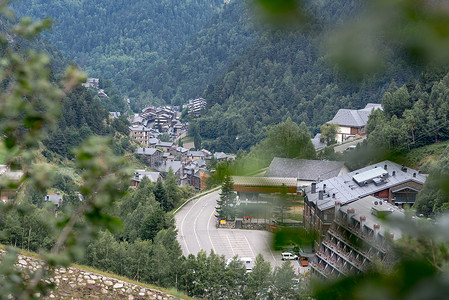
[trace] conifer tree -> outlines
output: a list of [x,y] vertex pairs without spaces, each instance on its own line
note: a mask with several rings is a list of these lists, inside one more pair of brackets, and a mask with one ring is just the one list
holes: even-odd
[[228,175],[226,175],[223,182],[222,187],[222,192],[220,193],[220,197],[217,201],[218,206],[216,208],[217,215],[216,216],[217,218],[227,220],[235,218],[235,214],[236,196],[234,192],[234,186],[232,178]]

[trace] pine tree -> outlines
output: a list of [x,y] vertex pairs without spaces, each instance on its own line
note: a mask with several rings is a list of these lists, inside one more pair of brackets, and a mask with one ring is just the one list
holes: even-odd
[[158,201],[164,209],[166,211],[168,211],[170,208],[168,204],[166,191],[164,185],[163,185],[161,180],[159,180],[156,185],[154,192],[154,194],[156,201]]
[[226,175],[223,182],[222,187],[222,192],[220,193],[220,197],[217,201],[218,206],[216,208],[217,215],[216,216],[217,218],[227,220],[235,218],[235,214],[236,196],[234,192],[234,186],[232,178],[228,175]]
[[178,203],[180,199],[179,190],[178,192],[177,178],[173,171],[174,170],[170,167],[165,179],[164,183],[164,187],[166,192],[167,204],[167,210],[170,210],[174,208]]

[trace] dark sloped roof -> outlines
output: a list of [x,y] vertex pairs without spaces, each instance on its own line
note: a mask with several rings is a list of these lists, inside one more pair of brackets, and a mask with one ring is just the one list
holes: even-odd
[[160,153],[161,151],[161,150],[154,148],[138,148],[135,153],[137,154],[152,155],[159,151]]
[[168,172],[170,167],[171,167],[174,173],[175,173],[181,169],[182,165],[180,161],[170,161],[172,162],[166,161],[168,162],[164,162],[161,166],[159,166],[158,170],[162,172]]
[[339,109],[337,113],[331,121],[326,122],[326,124],[334,123],[343,126],[354,127],[358,128],[363,127],[367,124],[369,116],[373,110],[378,109],[382,109],[382,106],[379,104],[368,103],[365,108],[357,110],[347,109]]
[[368,117],[370,113],[369,111],[357,110],[343,109],[339,109],[337,113],[331,121],[327,122],[328,123],[333,123],[337,124],[341,126],[356,127],[362,127],[366,125],[367,123]]
[[267,177],[282,177],[297,178],[301,180],[316,180],[319,178],[325,180],[339,175],[340,172],[344,166],[344,163],[339,161],[329,161],[313,160],[297,159],[279,158],[275,157],[272,161],[265,175]]
[[187,154],[187,156],[198,157],[204,157],[204,153],[201,151],[188,151]]

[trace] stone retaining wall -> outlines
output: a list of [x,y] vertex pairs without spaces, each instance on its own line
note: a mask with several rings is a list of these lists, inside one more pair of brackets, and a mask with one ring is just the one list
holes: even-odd
[[[45,299],[126,299],[130,300],[145,299],[155,299],[160,300],[175,299],[176,297],[160,291],[106,276],[73,267],[67,268],[59,268],[54,270],[54,275],[45,281],[49,284],[53,282],[56,286]],[[41,261],[27,256],[19,255],[18,260],[18,266],[29,270],[33,271],[40,267]]]

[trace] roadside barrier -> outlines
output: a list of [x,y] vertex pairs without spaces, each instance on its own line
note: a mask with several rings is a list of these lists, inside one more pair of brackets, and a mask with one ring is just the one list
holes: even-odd
[[221,189],[221,186],[219,186],[217,187],[212,189],[201,193],[194,196],[188,199],[177,208],[172,214],[173,215],[174,215],[188,203],[191,201],[206,195],[211,193],[217,190]]

